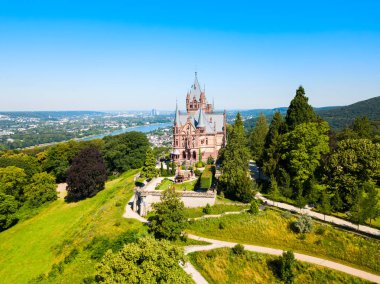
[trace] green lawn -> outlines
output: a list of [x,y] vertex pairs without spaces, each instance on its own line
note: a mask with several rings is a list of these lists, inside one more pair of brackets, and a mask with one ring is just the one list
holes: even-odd
[[73,248],[77,248],[80,252],[73,262],[65,266],[61,279],[53,282],[72,283],[80,283],[84,277],[92,275],[94,271],[94,261],[88,258],[88,252],[82,249],[96,236],[102,236],[113,238],[130,229],[146,230],[139,222],[122,218],[125,205],[133,194],[134,183],[133,178],[137,171],[131,171],[112,181],[107,182],[105,190],[101,191],[94,197],[75,203],[67,203],[60,199],[52,203],[37,215],[5,231],[0,234],[0,278],[2,283],[26,283],[31,279],[42,273],[49,273],[52,264],[60,262]]
[[168,179],[164,179],[158,187],[157,190],[166,190],[172,187],[174,187],[175,190],[186,191],[184,190],[190,191],[195,190],[196,184],[197,184],[197,180],[190,181],[182,183],[175,183]]
[[[210,284],[215,283],[283,283],[276,274],[275,262],[278,257],[246,251],[244,255],[234,255],[229,248],[222,248],[208,251],[195,252],[189,255],[190,261],[207,280]],[[297,262],[294,268],[295,277],[294,284],[309,283],[320,284],[327,283],[331,284],[346,283],[370,283],[366,281],[347,274],[332,270],[322,267],[301,262]]]
[[[211,207],[211,215],[221,214],[227,212],[236,212],[244,210],[249,208],[249,205],[229,204],[216,204],[212,206]],[[196,218],[205,215],[203,212],[203,207],[199,207],[197,208],[186,208],[185,210],[185,214],[187,218]]]
[[[363,237],[336,229],[329,225],[324,225],[315,223],[313,232],[306,235],[304,240],[299,234],[294,233],[289,229],[290,225],[296,218],[293,216],[272,210],[261,211],[258,216],[253,216],[247,213],[236,215],[228,215],[218,218],[204,219],[197,221],[191,223],[187,232],[211,238],[249,244],[253,244],[290,250],[333,260],[379,274],[380,270],[379,254],[380,250],[380,241]],[[220,229],[220,223],[223,223],[223,229]]]

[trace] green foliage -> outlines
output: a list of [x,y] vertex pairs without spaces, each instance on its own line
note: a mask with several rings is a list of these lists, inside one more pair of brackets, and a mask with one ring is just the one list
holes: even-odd
[[213,165],[215,162],[214,158],[211,156],[209,156],[207,160],[207,165]]
[[329,152],[329,143],[328,145],[329,138],[327,135],[329,128],[327,122],[322,122],[320,123],[305,123],[295,126],[294,130],[284,135],[284,139],[282,143],[282,158],[286,164],[286,166],[294,181],[299,181],[301,184],[313,176],[315,171],[320,164],[322,155],[323,155]]
[[4,168],[10,166],[12,166],[23,169],[27,177],[29,178],[35,174],[39,172],[41,172],[41,167],[37,159],[37,158],[21,153],[16,154],[10,151],[2,155],[0,155],[0,168]]
[[355,118],[355,119],[352,125],[351,124],[351,129],[356,133],[358,138],[370,138],[371,134],[371,129],[372,127],[369,120],[367,116],[362,116]]
[[287,114],[285,118],[286,123],[289,130],[291,131],[295,129],[297,125],[307,123],[316,122],[317,118],[311,105],[308,104],[308,99],[305,95],[305,90],[301,85],[297,90],[295,96],[291,102],[287,111]]
[[194,175],[197,177],[201,176],[202,173],[199,169],[195,169],[194,171]]
[[320,202],[318,206],[318,210],[323,214],[324,214],[324,219],[326,214],[330,214],[331,212],[331,208],[330,197],[326,190],[323,190],[321,194],[321,198]]
[[4,193],[4,194],[13,196],[16,200],[20,201],[23,200],[23,194],[24,186],[26,185],[27,181],[27,177],[24,170],[20,168],[18,168],[14,166],[10,166],[5,168],[0,168],[0,193]]
[[253,159],[261,166],[261,161],[263,157],[265,142],[268,131],[268,127],[267,123],[266,118],[261,112],[256,122],[256,124],[250,135],[249,140],[249,144]]
[[232,253],[236,255],[244,255],[245,253],[245,249],[243,245],[241,244],[236,244],[235,246],[231,248]]
[[380,180],[380,144],[374,144],[371,140],[365,139],[360,139],[354,140],[350,139],[338,142],[337,147],[333,153],[329,157],[327,168],[328,184],[330,191],[335,193],[336,197],[335,198],[341,199],[345,205],[345,209],[347,209],[354,204],[357,189],[365,182],[373,180]]
[[294,267],[296,262],[293,251],[287,251],[282,254],[279,259],[280,267],[279,271],[280,273],[280,279],[284,281],[286,283],[293,283],[294,277]]
[[272,174],[270,181],[270,185],[268,193],[269,197],[274,200],[278,200],[280,195],[280,193],[277,182],[274,176]]
[[250,208],[249,208],[248,212],[253,215],[257,215],[259,212],[259,204],[258,200],[254,199],[253,199],[250,204]]
[[105,182],[107,179],[106,167],[99,151],[95,148],[88,148],[83,150],[75,157],[71,166],[68,171],[67,184],[67,200],[78,200],[94,196],[98,192],[104,188]]
[[104,159],[106,163],[107,169],[109,173],[120,173],[128,170],[133,169],[141,168],[144,164],[146,152],[149,146],[149,142],[145,134],[138,132],[128,132],[123,134],[115,136],[108,136],[104,138],[105,145],[102,151]]
[[201,188],[205,188],[207,189],[211,187],[212,185],[214,168],[212,166],[208,165],[209,166],[206,166],[200,178],[200,186]]
[[187,220],[184,214],[184,205],[177,194],[174,189],[167,189],[161,197],[161,202],[153,204],[154,215],[149,217],[150,225],[149,231],[153,233],[156,238],[162,238],[171,240],[175,240],[180,238],[182,231],[186,228]]
[[202,210],[203,213],[208,215],[211,214],[212,209],[211,208],[210,204],[207,203],[206,205]]
[[370,120],[380,120],[380,98],[379,96],[367,100],[361,101],[351,105],[347,106],[318,111],[318,114],[330,124],[332,128],[337,129],[341,129],[348,126],[353,123],[354,119],[361,116],[361,117],[366,116]]
[[243,123],[239,112],[236,117],[233,129],[228,139],[227,145],[223,153],[222,174],[219,180],[219,186],[225,193],[227,197],[239,200],[245,202],[250,202],[254,196],[253,183],[249,174],[249,151],[247,145]]
[[28,204],[33,207],[38,207],[47,202],[52,201],[57,199],[57,195],[55,179],[53,175],[44,172],[42,173],[38,173],[33,175],[29,183],[25,188],[24,193]]
[[4,193],[0,192],[0,231],[2,231],[10,227],[16,223],[17,222],[17,218],[15,214],[18,208],[18,202],[16,201],[14,196],[4,194]]
[[96,280],[101,283],[190,283],[191,279],[182,269],[179,265],[179,262],[184,262],[185,258],[183,249],[175,246],[165,240],[157,240],[147,237],[139,239],[137,243],[132,243],[125,246],[120,252],[116,253],[108,251],[101,262],[97,267],[97,271]]
[[312,218],[306,215],[301,215],[298,219],[298,220],[293,223],[292,226],[295,232],[303,234],[312,232],[313,224]]
[[148,147],[146,154],[145,162],[141,172],[141,176],[147,178],[147,179],[151,179],[157,176],[156,161],[152,151],[151,147]]

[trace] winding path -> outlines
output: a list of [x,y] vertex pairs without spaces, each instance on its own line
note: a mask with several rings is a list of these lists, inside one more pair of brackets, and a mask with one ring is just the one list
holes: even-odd
[[[346,273],[375,283],[380,283],[380,276],[361,270],[353,268],[349,266],[338,263],[331,261],[298,253],[294,253],[296,260],[302,261],[332,269]],[[234,247],[237,243],[222,241],[198,236],[190,234],[188,234],[188,238],[200,241],[208,242],[211,245],[195,246],[189,246],[184,249],[186,254],[198,251],[202,251],[225,247]],[[259,246],[249,245],[243,244],[245,249],[246,250],[261,253],[279,256],[283,253],[283,250]]]
[[[380,283],[380,276],[361,270],[353,268],[349,266],[324,259],[298,253],[294,253],[296,260],[302,261],[322,266],[339,271],[376,283]],[[229,242],[202,237],[190,234],[188,234],[188,238],[210,243],[210,245],[198,245],[185,247],[185,254],[187,254],[198,251],[202,251],[225,247],[233,247],[238,243]],[[181,266],[191,276],[195,283],[200,284],[208,283],[206,279],[200,274],[190,262],[188,262]],[[246,250],[261,253],[273,255],[282,255],[283,250],[266,247],[243,244]],[[134,196],[133,196],[126,206],[124,216],[122,217],[136,219],[141,222],[148,223],[147,219],[143,218],[131,209],[131,205],[133,204]],[[235,212],[231,214],[242,213],[240,212]],[[292,209],[283,208],[289,210],[294,210]]]

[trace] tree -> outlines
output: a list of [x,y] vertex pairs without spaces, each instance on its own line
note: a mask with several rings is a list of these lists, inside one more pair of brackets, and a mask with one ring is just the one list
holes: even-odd
[[161,197],[161,202],[153,204],[154,215],[149,217],[150,225],[149,231],[153,233],[156,238],[162,238],[171,240],[175,240],[180,237],[182,232],[185,228],[187,223],[187,220],[184,213],[184,203],[180,199],[178,195],[174,189],[169,189],[165,191]]
[[295,96],[291,102],[286,114],[285,120],[289,131],[292,131],[298,125],[305,123],[316,122],[317,117],[311,105],[308,104],[308,99],[305,95],[305,90],[301,85],[297,90]]
[[10,166],[14,166],[23,169],[27,177],[30,178],[32,175],[41,171],[41,167],[37,159],[36,158],[23,153],[20,153],[16,154],[10,151],[5,153],[5,154],[0,156],[0,168],[4,168]]
[[103,258],[101,262],[96,268],[96,281],[102,283],[178,283],[183,284],[192,282],[190,278],[179,265],[179,263],[184,263],[185,259],[183,248],[174,245],[166,240],[156,240],[150,237],[146,237],[138,239],[137,243],[131,243],[124,246],[122,250],[116,253],[112,253],[112,251],[108,251]]
[[284,127],[284,123],[280,112],[276,112],[271,122],[267,135],[266,134],[264,149],[262,165],[263,171],[267,176],[269,176],[275,173],[277,169],[280,158],[281,135]]
[[57,199],[57,193],[56,188],[55,177],[52,175],[45,172],[34,174],[29,183],[25,188],[25,192],[26,202],[33,207],[37,207],[47,202],[52,201]]
[[319,123],[305,123],[297,125],[294,130],[284,135],[284,139],[282,143],[282,157],[281,157],[293,180],[301,183],[301,185],[307,180],[313,176],[316,169],[320,165],[321,157],[329,152],[329,138],[327,134],[329,128],[327,122],[323,122]]
[[282,257],[281,255],[279,260],[280,266],[280,278],[286,283],[293,283],[294,277],[294,266],[296,262],[293,251],[286,251],[288,252],[283,252]]
[[260,167],[262,166],[262,161],[265,143],[265,141],[268,131],[268,127],[267,123],[266,118],[261,112],[256,122],[256,124],[250,135],[249,142],[249,144],[252,155],[253,158]]
[[362,116],[356,118],[350,128],[356,133],[358,138],[370,138],[371,136],[371,131],[372,127],[369,120],[367,116]]
[[257,215],[259,212],[259,205],[258,201],[254,198],[254,200],[253,198],[250,204],[250,207],[248,211],[249,213],[253,215]]
[[144,164],[146,152],[149,146],[150,148],[149,141],[144,133],[136,132],[136,131],[124,133],[116,136],[108,136],[103,139],[105,143],[102,151],[107,168],[108,173],[121,173],[133,169],[141,168]]
[[18,203],[15,198],[14,196],[4,194],[4,193],[0,192],[0,231],[2,231],[10,227],[17,222],[17,218],[15,214],[18,208]]
[[155,159],[151,147],[148,147],[146,154],[145,162],[141,172],[141,176],[147,178],[147,179],[151,179],[155,177],[157,177],[156,160]]
[[357,189],[364,183],[368,181],[379,181],[380,177],[380,144],[374,144],[370,139],[349,139],[338,142],[336,150],[329,156],[326,167],[327,181],[330,191],[339,195],[339,197],[343,202],[343,209],[349,209],[353,204]]
[[319,211],[323,214],[324,214],[324,221],[325,219],[326,214],[330,214],[331,212],[331,208],[330,199],[329,195],[326,190],[323,190],[321,196],[320,203],[318,207]]
[[107,171],[102,157],[99,151],[95,148],[88,148],[81,151],[74,159],[71,166],[68,171],[67,178],[67,190],[68,194],[67,196],[68,200],[77,200],[86,198],[94,196],[98,192],[104,188],[105,182],[107,179]]
[[275,201],[278,201],[280,194],[277,182],[274,176],[272,174],[270,181],[270,185],[268,193],[269,197],[273,200],[273,205],[275,205]]
[[366,196],[363,202],[363,206],[367,212],[366,211],[366,216],[370,221],[370,222],[380,216],[380,201],[379,190],[378,190],[373,182],[365,182],[362,187],[364,191],[366,194]]
[[24,188],[27,182],[27,177],[24,170],[16,167],[14,166],[10,166],[5,168],[0,168],[0,192],[15,197],[15,199],[19,201],[23,201],[23,194]]
[[280,190],[282,195],[286,198],[290,200],[293,195],[293,191],[291,187],[291,180],[290,176],[286,171],[285,169],[281,168],[280,167],[279,172]]
[[365,194],[363,189],[360,189],[356,191],[356,197],[354,200],[353,205],[350,210],[350,219],[355,223],[358,225],[358,231],[360,225],[365,223],[365,222],[368,217],[368,211],[366,208],[366,200],[364,194]]
[[225,194],[231,198],[246,202],[250,202],[254,196],[253,184],[249,172],[249,152],[242,119],[239,112],[236,117],[235,122],[226,147],[223,152],[222,173],[219,179],[219,186]]

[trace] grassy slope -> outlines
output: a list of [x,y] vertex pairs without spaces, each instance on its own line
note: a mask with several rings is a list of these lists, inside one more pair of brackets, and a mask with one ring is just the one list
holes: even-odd
[[[122,214],[126,203],[132,195],[134,186],[133,177],[136,171],[131,171],[112,181],[107,182],[105,189],[94,197],[80,202],[67,204],[61,199],[54,202],[36,216],[11,228],[0,234],[0,279],[5,283],[25,283],[32,278],[40,274],[49,272],[52,264],[60,261],[75,247],[81,249],[95,236],[104,235],[110,237],[116,236],[127,230],[135,228],[141,228],[141,224],[136,221],[123,219]],[[92,270],[94,268],[83,266],[82,271],[76,271],[76,274],[71,276],[72,280],[76,279],[77,283],[86,273],[86,269]],[[86,259],[85,255],[79,255],[78,259],[82,258]]]
[[171,181],[167,179],[168,180],[163,180],[158,189],[159,190],[166,190],[169,188],[173,187],[177,190],[186,190],[190,191],[195,189],[195,186],[197,182],[197,180],[192,181],[188,182],[180,183],[178,184]]
[[[266,210],[257,216],[253,216],[249,214],[230,215],[219,218],[205,219],[197,221],[191,223],[188,232],[207,237],[212,238],[249,244],[255,244],[264,246],[280,248],[286,250],[293,250],[298,252],[329,259],[340,262],[379,274],[380,270],[380,265],[378,259],[380,248],[380,241],[369,239],[335,229],[328,225],[315,224],[314,232],[307,234],[304,240],[300,239],[299,235],[294,233],[289,229],[290,223],[294,221],[295,217],[287,218],[283,217],[281,213],[270,210]],[[324,232],[320,234],[314,233],[323,226]],[[224,229],[219,229],[219,225],[222,220],[224,224]]]
[[[271,264],[277,257],[250,252],[246,252],[245,255],[237,256],[232,254],[230,249],[225,248],[209,251],[205,251],[193,253],[189,255],[190,259],[193,264],[210,283],[284,283],[279,281],[274,272]],[[295,276],[294,283],[313,283],[318,284],[327,283],[331,284],[346,283],[369,283],[365,281],[340,272],[313,265],[298,262],[295,268]]]

